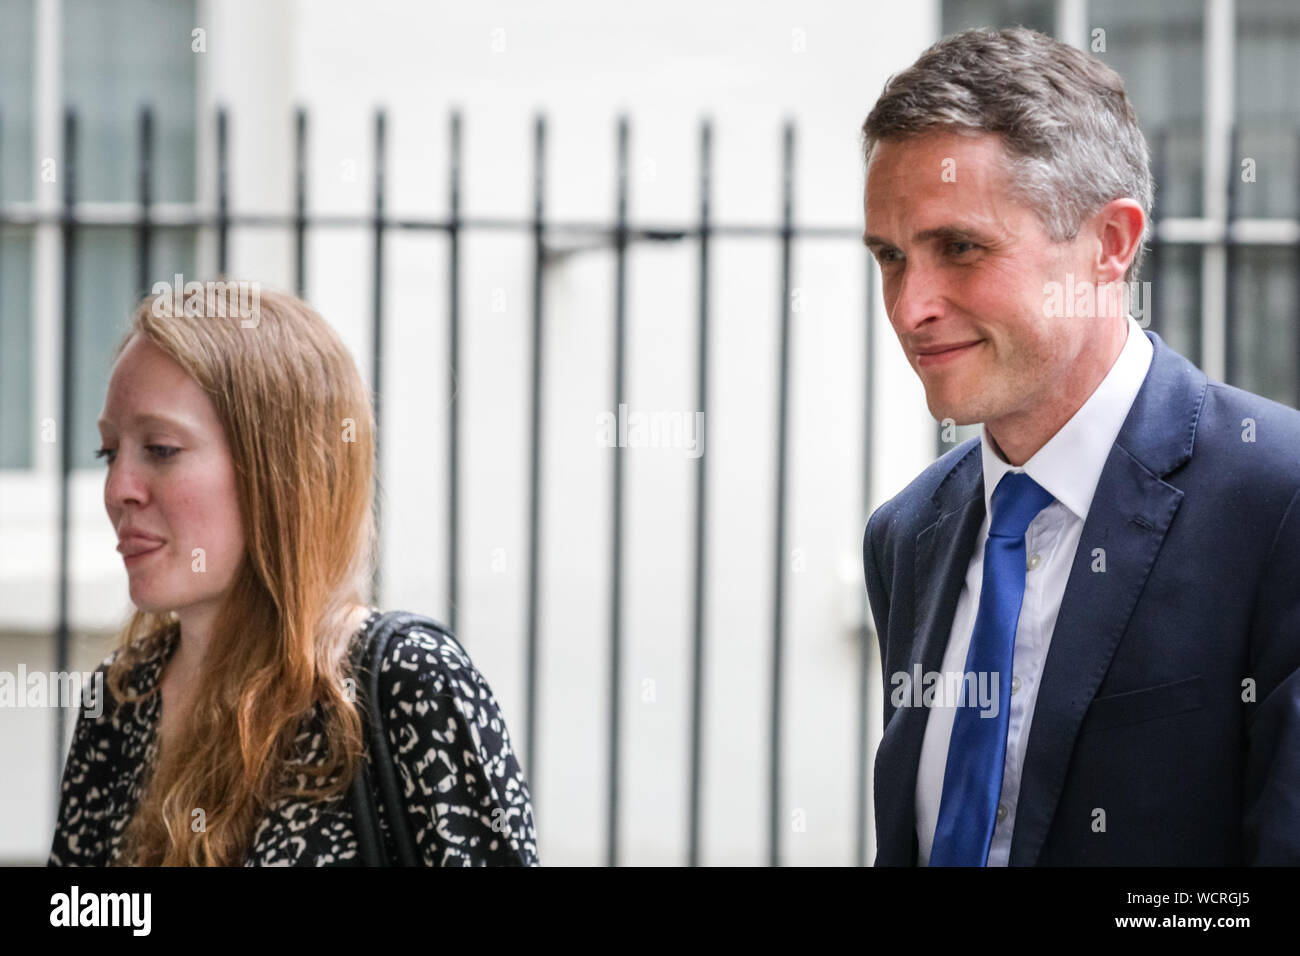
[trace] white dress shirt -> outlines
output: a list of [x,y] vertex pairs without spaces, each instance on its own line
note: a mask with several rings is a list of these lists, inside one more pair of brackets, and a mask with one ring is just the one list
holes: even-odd
[[[1008,731],[1003,780],[987,866],[1006,866],[1009,857],[1025,753],[1044,662],[1090,505],[1107,458],[1149,369],[1154,348],[1132,316],[1128,315],[1126,342],[1110,370],[1080,409],[1021,467],[1012,467],[993,449],[988,431],[981,427],[985,512],[958,601],[942,666],[943,673],[964,673],[982,585],[984,551],[989,529],[992,493],[1006,472],[1024,472],[1056,499],[1033,519],[1026,533],[1027,572],[1025,593],[1015,637]],[[920,865],[927,867],[938,818],[955,708],[938,695],[926,722],[916,786],[916,819]]]

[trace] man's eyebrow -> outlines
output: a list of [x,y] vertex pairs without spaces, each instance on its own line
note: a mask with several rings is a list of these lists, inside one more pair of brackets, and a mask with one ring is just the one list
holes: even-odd
[[[128,418],[128,424],[138,426],[151,426],[184,430],[190,430],[188,425],[180,420],[160,415],[145,413],[139,413]],[[110,419],[100,418],[96,424],[102,429],[106,426],[114,427],[114,423]]]
[[[912,243],[921,243],[936,239],[951,241],[966,241],[978,243],[988,243],[992,241],[991,237],[973,228],[951,225],[946,225],[916,232],[912,237]],[[893,247],[893,243],[881,237],[867,233],[863,238],[863,244],[868,248],[874,248],[882,246]]]

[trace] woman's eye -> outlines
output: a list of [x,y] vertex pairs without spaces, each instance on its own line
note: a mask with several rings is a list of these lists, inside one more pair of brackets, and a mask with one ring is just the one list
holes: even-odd
[[[172,458],[180,449],[172,446],[152,445],[146,445],[146,449],[155,459],[164,460]],[[117,449],[111,449],[104,446],[94,451],[95,458],[106,459],[109,464],[113,462]]]

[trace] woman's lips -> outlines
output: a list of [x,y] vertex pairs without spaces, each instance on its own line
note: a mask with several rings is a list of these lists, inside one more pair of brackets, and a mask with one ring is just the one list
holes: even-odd
[[137,559],[142,558],[159,550],[165,544],[162,540],[140,536],[132,535],[121,539],[116,549],[123,555],[124,561],[128,564]]
[[953,346],[937,352],[917,353],[917,366],[928,367],[948,363],[968,354],[976,346],[984,340],[977,341]]

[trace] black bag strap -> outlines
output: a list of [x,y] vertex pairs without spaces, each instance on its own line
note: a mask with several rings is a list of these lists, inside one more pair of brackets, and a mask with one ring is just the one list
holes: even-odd
[[[363,757],[360,769],[350,788],[360,857],[365,866],[419,866],[420,861],[411,833],[384,728],[379,689],[380,667],[392,637],[397,632],[412,626],[455,639],[445,627],[430,618],[404,611],[392,611],[382,614],[361,639],[353,664],[368,758]],[[372,767],[398,855],[396,865],[389,859],[374,798],[375,788],[372,776]]]

